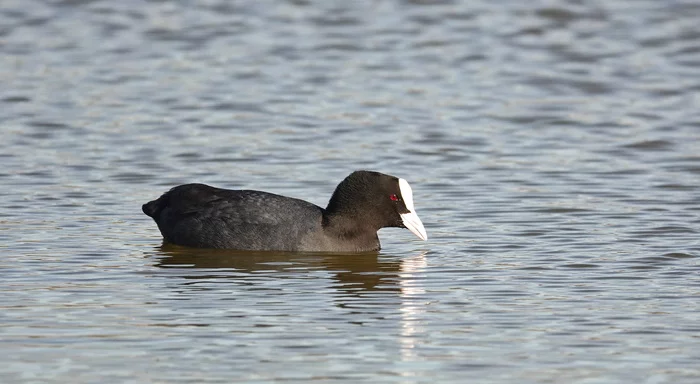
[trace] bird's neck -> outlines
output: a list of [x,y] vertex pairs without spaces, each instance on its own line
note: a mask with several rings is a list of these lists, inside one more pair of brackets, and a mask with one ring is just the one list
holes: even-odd
[[329,235],[349,244],[354,244],[358,249],[356,250],[370,251],[379,249],[379,242],[377,232],[381,227],[380,225],[374,225],[370,222],[351,219],[339,212],[325,212],[323,222],[324,231]]

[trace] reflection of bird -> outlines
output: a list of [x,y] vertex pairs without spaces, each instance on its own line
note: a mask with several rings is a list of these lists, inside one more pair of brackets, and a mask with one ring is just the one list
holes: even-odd
[[[345,253],[297,253],[262,251],[245,251],[189,248],[165,244],[157,252],[162,256],[155,266],[177,269],[180,273],[193,269],[202,269],[201,273],[193,271],[184,277],[188,279],[201,280],[209,278],[224,278],[231,272],[229,277],[244,280],[249,276],[256,279],[261,277],[260,272],[265,271],[277,278],[291,278],[302,276],[313,270],[324,270],[332,273],[333,284],[340,291],[348,295],[356,296],[365,291],[399,291],[398,281],[402,258],[390,256],[380,256],[378,252],[356,253],[349,254]],[[286,275],[293,272],[293,276]]]
[[343,180],[337,187],[325,209],[301,200],[259,191],[220,189],[201,184],[188,184],[175,187],[156,200],[143,205],[143,212],[154,219],[166,241],[176,244],[201,248],[218,248],[248,250],[312,251],[331,252],[358,252],[378,250],[380,246],[376,231],[385,227],[405,227],[422,239],[427,240],[427,234],[422,223],[415,212],[411,187],[405,180],[377,172],[356,171]]

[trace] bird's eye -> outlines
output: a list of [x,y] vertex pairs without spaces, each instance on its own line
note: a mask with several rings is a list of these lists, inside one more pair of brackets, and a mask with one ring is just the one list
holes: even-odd
[[390,197],[391,200],[394,201],[398,201],[399,199],[397,195],[396,194],[392,194]]

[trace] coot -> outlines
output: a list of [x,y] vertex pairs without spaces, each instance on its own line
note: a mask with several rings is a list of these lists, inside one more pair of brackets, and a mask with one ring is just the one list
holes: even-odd
[[356,252],[379,250],[380,246],[377,231],[385,227],[400,227],[407,228],[421,239],[427,240],[426,232],[414,209],[412,191],[407,181],[393,176],[371,171],[356,171],[344,179],[337,187],[325,209],[302,200],[254,190],[230,190],[217,188],[202,184],[187,184],[174,187],[159,198],[142,206],[143,212],[155,220],[166,242],[192,247],[249,250]]

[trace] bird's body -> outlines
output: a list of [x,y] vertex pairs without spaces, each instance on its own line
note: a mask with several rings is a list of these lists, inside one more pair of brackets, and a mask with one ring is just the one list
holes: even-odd
[[381,248],[376,231],[383,227],[405,225],[401,215],[412,214],[420,225],[417,234],[425,234],[425,230],[412,209],[412,196],[408,197],[411,206],[409,210],[401,199],[392,202],[392,197],[412,192],[401,189],[398,178],[374,172],[359,171],[350,175],[338,187],[326,209],[302,200],[254,190],[232,190],[217,188],[202,184],[187,184],[174,187],[156,200],[143,205],[143,212],[155,220],[165,240],[173,244],[202,248],[218,248],[246,250],[349,252],[375,251]]

